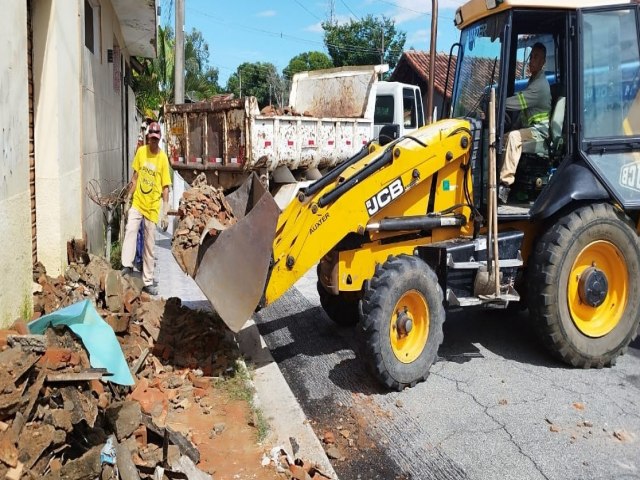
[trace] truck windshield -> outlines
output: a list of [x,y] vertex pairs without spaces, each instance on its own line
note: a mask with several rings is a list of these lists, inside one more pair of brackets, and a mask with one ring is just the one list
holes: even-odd
[[499,80],[501,52],[503,43],[503,31],[508,18],[507,14],[501,14],[483,20],[464,29],[461,34],[461,41],[460,58],[456,75],[456,84],[454,89],[453,116],[458,117],[472,115],[482,108],[483,95],[487,93],[492,85],[499,85]]
[[394,119],[394,97],[391,95],[377,95],[376,100],[374,114],[374,123],[377,125],[392,124]]

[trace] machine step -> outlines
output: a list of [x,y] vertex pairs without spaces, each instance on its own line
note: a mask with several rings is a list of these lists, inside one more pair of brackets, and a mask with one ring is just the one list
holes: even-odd
[[[455,269],[478,269],[482,267],[487,267],[487,262],[483,260],[481,261],[476,261],[458,262],[454,261],[451,254],[447,254],[447,264],[448,268]],[[513,259],[499,259],[499,268],[508,268],[519,267],[523,265],[523,262],[520,251],[518,251],[517,258]]]
[[497,297],[489,295],[483,295],[475,297],[457,297],[451,289],[446,289],[447,301],[450,307],[489,306],[500,308],[506,308],[510,302],[516,302],[520,301],[520,296],[512,286],[506,286],[506,292]]

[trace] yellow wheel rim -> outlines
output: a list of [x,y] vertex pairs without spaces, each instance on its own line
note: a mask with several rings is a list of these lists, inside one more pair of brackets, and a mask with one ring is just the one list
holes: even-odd
[[416,360],[422,352],[426,344],[429,333],[429,312],[426,300],[422,294],[416,290],[409,290],[399,300],[396,305],[390,320],[390,326],[389,330],[391,346],[393,353],[400,362],[408,364]]
[[[611,332],[618,324],[625,310],[628,298],[628,288],[629,276],[625,261],[619,249],[613,244],[607,241],[595,241],[586,246],[578,255],[571,268],[568,284],[568,305],[574,324],[585,335],[596,338],[601,337]],[[580,293],[581,284],[585,279],[588,270],[593,270],[593,267],[605,275],[608,285],[605,298],[600,305],[593,306],[586,302]]]

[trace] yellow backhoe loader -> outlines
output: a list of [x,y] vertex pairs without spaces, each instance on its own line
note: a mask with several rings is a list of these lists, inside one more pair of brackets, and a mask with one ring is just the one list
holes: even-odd
[[[472,0],[457,10],[455,21],[462,39],[452,49],[451,102],[441,107],[448,117],[397,139],[395,124],[384,127],[378,140],[307,187],[281,212],[255,176],[227,198],[239,222],[214,238],[204,238],[195,279],[228,326],[236,332],[255,311],[279,299],[305,272],[317,265],[319,298],[329,318],[342,325],[357,325],[372,372],[389,388],[401,389],[426,379],[442,339],[446,309],[504,307],[522,300],[545,345],[562,361],[583,368],[611,366],[637,334],[640,320],[640,243],[638,237],[640,202],[640,66],[638,2],[598,0]],[[553,98],[548,138],[524,149],[508,203],[498,207],[496,197],[497,170],[503,157],[504,136],[510,122],[504,99],[526,87],[526,60],[534,43],[543,43],[547,51],[545,70]]]

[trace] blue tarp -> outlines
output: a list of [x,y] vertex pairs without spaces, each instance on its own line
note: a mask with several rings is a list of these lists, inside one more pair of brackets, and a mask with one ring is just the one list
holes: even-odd
[[37,319],[28,324],[30,332],[36,334],[43,334],[45,330],[51,326],[66,325],[80,338],[89,353],[91,368],[104,368],[112,375],[108,377],[109,381],[122,385],[134,385],[134,380],[131,374],[119,343],[111,326],[104,321],[90,301],[84,300]]

